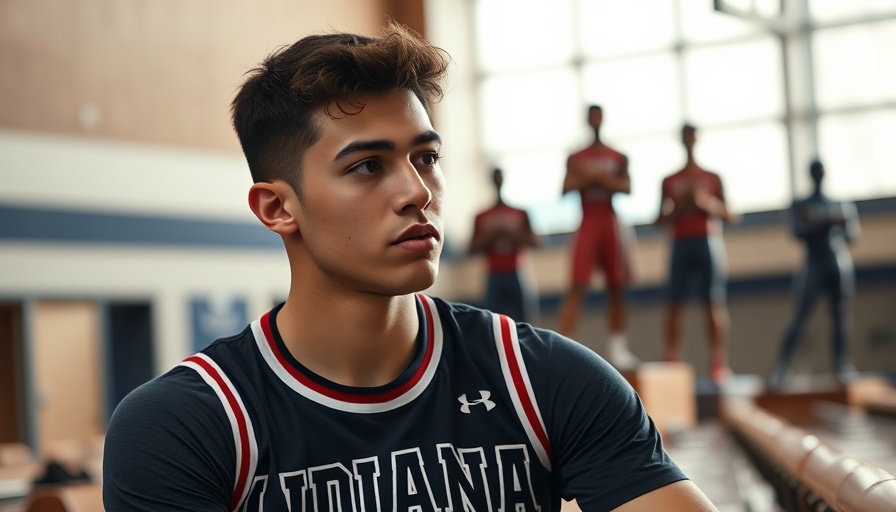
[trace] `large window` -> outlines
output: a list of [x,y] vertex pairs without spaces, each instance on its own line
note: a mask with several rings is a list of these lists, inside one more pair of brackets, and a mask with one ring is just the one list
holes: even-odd
[[[678,130],[686,120],[698,126],[697,162],[722,176],[730,204],[740,213],[784,208],[801,188],[810,157],[822,156],[828,170],[830,192],[847,200],[896,195],[896,176],[885,167],[884,150],[896,137],[896,14],[892,0],[808,0],[809,18],[787,27],[770,27],[713,10],[713,0],[627,0],[623,3],[586,0],[475,0],[482,148],[486,160],[505,169],[505,199],[528,209],[538,233],[572,232],[581,218],[576,195],[560,196],[566,156],[591,142],[586,120],[587,104],[600,104],[604,109],[603,141],[629,155],[632,193],[615,198],[616,209],[628,223],[650,223],[658,211],[661,179],[685,163]],[[778,15],[779,1],[741,1],[759,17],[772,18]],[[738,0],[724,0],[738,8]]]

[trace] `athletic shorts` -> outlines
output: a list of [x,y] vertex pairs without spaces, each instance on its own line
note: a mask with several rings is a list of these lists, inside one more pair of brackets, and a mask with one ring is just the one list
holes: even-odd
[[628,245],[624,237],[616,216],[611,211],[607,214],[590,216],[583,218],[582,224],[574,236],[572,251],[572,283],[580,285],[587,285],[595,268],[601,268],[604,272],[607,284],[613,286],[623,285],[629,283],[631,279]]
[[721,303],[726,301],[726,256],[722,236],[717,236],[675,239],[673,243],[669,272],[669,283],[668,292],[670,301],[676,303],[684,302],[692,286],[702,302]]
[[520,273],[515,271],[500,273],[489,273],[487,279],[483,308],[505,315],[518,322],[534,322],[538,309],[536,298],[526,286]]

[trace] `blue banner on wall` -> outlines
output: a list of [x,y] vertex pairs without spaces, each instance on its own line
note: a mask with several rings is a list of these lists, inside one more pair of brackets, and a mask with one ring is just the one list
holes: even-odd
[[217,339],[234,335],[240,333],[248,323],[248,309],[247,302],[244,297],[229,295],[209,295],[207,296],[194,296],[190,301],[192,325],[192,344],[193,352],[198,352]]

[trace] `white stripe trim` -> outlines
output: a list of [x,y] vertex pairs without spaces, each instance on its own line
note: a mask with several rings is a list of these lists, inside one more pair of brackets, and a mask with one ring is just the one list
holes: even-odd
[[501,316],[492,312],[492,320],[494,337],[505,382],[513,402],[514,407],[522,425],[542,465],[550,471],[551,464],[546,448],[539,439],[524,409],[508,363],[508,356],[515,359],[521,371],[521,375],[525,388],[525,392],[533,406],[542,431],[547,432],[529,378],[528,373],[519,348],[519,341],[515,324],[510,323],[510,339],[513,353],[508,355],[505,351],[502,334]]
[[184,361],[179,365],[188,367],[196,371],[200,376],[212,389],[218,397],[222,405],[230,423],[235,445],[236,458],[234,492],[239,478],[242,458],[247,455],[242,453],[239,429],[236,415],[239,414],[244,420],[248,437],[249,453],[249,465],[244,488],[239,500],[238,510],[247,496],[251,488],[258,462],[258,448],[253,425],[240,395],[237,391],[225,372],[209,357],[202,353],[198,353],[194,355],[207,363],[215,370],[237,402],[239,410],[235,411],[231,406],[226,394],[212,375],[203,367],[191,361]]
[[[259,319],[252,322],[251,326],[259,351],[270,368],[280,379],[287,386],[304,397],[333,409],[354,413],[370,414],[393,410],[409,403],[421,395],[432,381],[438,367],[443,347],[443,332],[440,317],[434,301],[430,297],[419,295],[429,305],[428,310],[432,313],[433,332],[431,336],[433,347],[433,353],[430,361],[419,381],[410,389],[401,395],[389,401],[380,403],[361,403],[345,401],[330,397],[316,391],[306,386],[290,374],[281,364],[273,352],[267,341]],[[426,308],[424,306],[424,317],[422,321],[426,322]]]

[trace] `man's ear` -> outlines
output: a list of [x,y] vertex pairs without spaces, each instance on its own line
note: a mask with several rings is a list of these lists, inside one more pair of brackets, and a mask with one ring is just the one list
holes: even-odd
[[248,198],[250,208],[258,219],[269,229],[281,235],[295,234],[299,229],[297,220],[293,213],[300,206],[297,195],[293,187],[284,181],[277,180],[273,182],[262,182],[254,183],[249,191]]

